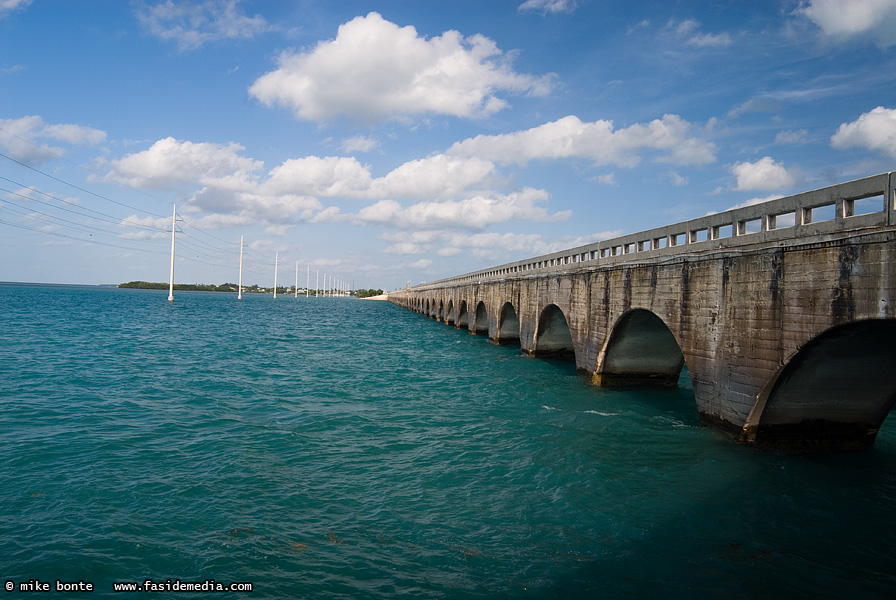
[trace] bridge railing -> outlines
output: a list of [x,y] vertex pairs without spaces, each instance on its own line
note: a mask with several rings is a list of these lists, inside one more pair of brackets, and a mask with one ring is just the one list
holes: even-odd
[[605,266],[651,258],[696,253],[739,246],[785,242],[814,237],[896,225],[896,172],[890,172],[765,202],[733,209],[678,223],[618,237],[419,285],[413,288],[459,284],[581,267]]

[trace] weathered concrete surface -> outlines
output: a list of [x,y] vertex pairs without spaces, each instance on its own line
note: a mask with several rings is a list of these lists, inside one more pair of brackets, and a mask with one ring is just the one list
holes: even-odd
[[[892,176],[886,174],[769,203],[763,208],[728,212],[733,230],[759,213],[764,227],[754,234],[707,240],[678,247],[651,244],[652,251],[615,254],[587,247],[568,251],[579,260],[543,257],[389,293],[389,301],[487,336],[495,343],[518,343],[527,355],[566,354],[574,357],[577,368],[597,385],[676,385],[683,363],[689,368],[701,423],[731,431],[741,442],[763,448],[795,452],[868,448],[896,398],[896,313],[890,299],[896,299],[896,225]],[[880,192],[882,212],[850,219],[851,199]],[[822,200],[834,205],[841,216],[824,224],[807,221],[805,205],[818,205]],[[787,236],[767,226],[776,213],[796,206],[797,221]],[[715,226],[697,220],[665,229],[692,231]],[[609,241],[604,248],[623,247],[637,236]],[[725,213],[706,218],[723,224]]]

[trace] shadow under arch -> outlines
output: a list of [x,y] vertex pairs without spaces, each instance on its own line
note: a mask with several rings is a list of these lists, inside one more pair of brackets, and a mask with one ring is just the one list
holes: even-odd
[[516,312],[511,302],[505,302],[500,310],[497,327],[497,332],[493,343],[501,345],[520,345],[520,323]]
[[446,311],[445,322],[446,324],[453,325],[455,321],[454,308],[453,300],[449,300]]
[[488,320],[485,302],[481,301],[477,304],[474,317],[473,324],[471,328],[471,333],[476,334],[488,333]]
[[469,317],[467,309],[467,304],[465,300],[461,300],[455,325],[456,328],[467,328],[469,325]]
[[672,332],[659,316],[646,309],[633,309],[620,316],[607,339],[598,357],[597,365],[591,381],[596,385],[608,387],[617,386],[654,386],[677,387],[684,363],[684,358],[680,347]]
[[534,357],[547,357],[576,360],[575,348],[568,323],[565,316],[560,308],[553,304],[549,304],[542,311],[537,326],[537,333],[533,349],[528,354]]
[[767,450],[795,453],[866,450],[873,445],[879,429],[896,401],[896,319],[870,319],[832,327],[809,341],[779,369],[762,390],[747,419],[740,439],[741,443]]

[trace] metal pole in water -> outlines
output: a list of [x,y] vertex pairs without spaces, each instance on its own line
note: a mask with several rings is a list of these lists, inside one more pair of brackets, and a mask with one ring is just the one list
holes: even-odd
[[242,296],[242,277],[243,255],[243,237],[241,234],[240,253],[239,273],[238,292],[238,300],[241,300]]
[[278,257],[279,253],[277,251],[275,254],[275,263],[274,286],[274,291],[273,298],[276,299],[277,295],[277,279],[278,261]]
[[299,264],[297,260],[296,265],[296,275],[295,286],[295,290],[294,294],[296,299],[298,296],[298,268]]
[[173,209],[172,222],[171,254],[170,270],[169,291],[168,302],[173,301],[173,283],[174,269],[175,233],[176,211],[176,204]]

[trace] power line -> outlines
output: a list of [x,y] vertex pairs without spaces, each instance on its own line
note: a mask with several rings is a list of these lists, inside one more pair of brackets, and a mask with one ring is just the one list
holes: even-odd
[[95,197],[132,210],[145,213],[158,218],[167,218],[164,216],[141,209],[136,208],[124,203],[96,193],[66,181],[60,178],[56,177],[0,152],[0,157],[5,158],[19,165],[42,175],[48,178],[88,194]]
[[[74,162],[59,154],[54,152],[48,148],[36,144],[30,140],[22,137],[7,130],[0,128],[0,131],[29,145],[50,156],[68,163],[76,167],[101,178],[106,181],[110,181],[107,175],[105,175],[78,163]],[[155,197],[144,190],[138,189],[121,182],[112,180],[115,184],[126,188],[161,202],[161,199]],[[100,198],[108,200],[134,210],[147,213],[158,218],[167,218],[164,216],[149,212],[142,209],[137,209],[92,193],[88,192]],[[7,156],[0,154],[1,155],[19,164],[43,174],[42,172]]]

